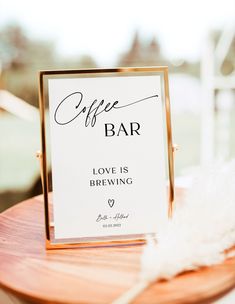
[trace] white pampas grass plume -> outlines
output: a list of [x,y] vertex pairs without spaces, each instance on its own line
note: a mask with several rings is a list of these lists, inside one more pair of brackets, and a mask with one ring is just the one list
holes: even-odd
[[166,225],[161,228],[156,237],[156,241],[152,239],[148,240],[143,252],[141,259],[142,268],[139,282],[129,291],[113,303],[118,304],[124,304],[129,303],[143,290],[152,282],[162,279],[170,279],[184,271],[197,269],[204,266],[209,266],[223,262],[228,257],[232,256],[235,252],[226,253],[226,250],[232,248],[235,244],[235,161],[225,164],[217,164],[200,170],[200,171],[194,179],[193,186],[187,191],[183,202],[176,205],[172,220],[168,221]]

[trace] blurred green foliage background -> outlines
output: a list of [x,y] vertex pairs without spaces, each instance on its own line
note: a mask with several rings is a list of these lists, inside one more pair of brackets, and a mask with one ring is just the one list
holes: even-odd
[[[24,28],[16,24],[9,24],[0,30],[0,62],[1,66],[0,83],[0,90],[6,90],[32,105],[38,108],[38,71],[48,69],[73,69],[98,67],[97,63],[89,54],[76,57],[63,57],[58,55],[53,41],[38,40],[30,38]],[[0,211],[22,200],[41,192],[39,173],[39,165],[35,156],[36,152],[40,147],[40,130],[39,119],[32,121],[27,121],[4,110],[0,105]],[[180,151],[176,157],[176,175],[181,175],[187,168],[198,165],[200,161],[200,117],[199,104],[188,111],[184,109],[190,105],[190,97],[185,99],[182,110],[178,110],[177,104],[182,102],[175,97],[175,91],[171,87],[175,80],[174,75],[184,75],[195,80],[200,86],[200,62],[190,62],[182,60],[172,62],[162,54],[161,47],[156,38],[148,41],[141,41],[137,31],[130,39],[130,48],[116,59],[116,66],[144,66],[165,65],[169,66],[172,107],[172,116],[174,141],[180,145]],[[222,71],[225,76],[233,72],[235,67],[235,42],[234,40],[228,55],[222,66]],[[230,156],[235,155],[235,138],[231,135],[235,130],[235,113],[234,109],[230,112],[231,118],[229,128],[231,138],[230,143]],[[184,89],[186,95],[196,88],[188,86],[186,89],[183,76],[178,84]],[[216,44],[220,33],[215,32],[211,34]]]

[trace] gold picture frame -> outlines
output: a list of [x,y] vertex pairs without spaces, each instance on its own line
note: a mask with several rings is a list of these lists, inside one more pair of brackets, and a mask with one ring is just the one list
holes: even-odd
[[105,239],[105,237],[101,240],[92,240],[86,239],[82,240],[55,240],[53,230],[54,232],[54,227],[51,210],[52,208],[49,197],[48,166],[47,162],[46,125],[46,102],[48,97],[46,88],[48,79],[60,77],[76,77],[76,75],[85,75],[95,77],[96,75],[100,76],[105,75],[116,75],[120,76],[125,75],[161,75],[165,105],[166,140],[168,169],[169,186],[168,189],[168,216],[171,217],[173,212],[174,192],[174,162],[173,153],[175,148],[172,143],[172,132],[170,106],[169,87],[168,74],[168,67],[164,66],[160,67],[131,67],[104,69],[92,69],[70,70],[57,70],[39,71],[39,95],[40,117],[41,141],[41,150],[36,154],[40,160],[41,178],[43,191],[45,223],[46,245],[46,249],[60,249],[76,247],[85,247],[108,246],[118,245],[139,244],[145,242],[145,236],[141,235],[135,239],[124,238],[110,241]]

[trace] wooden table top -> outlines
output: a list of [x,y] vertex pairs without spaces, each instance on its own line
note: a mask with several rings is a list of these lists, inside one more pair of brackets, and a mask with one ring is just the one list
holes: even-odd
[[[45,250],[43,203],[42,195],[22,202],[0,214],[0,286],[5,289],[23,299],[29,300],[34,303],[64,303],[68,304],[81,303],[110,303],[135,284],[137,280],[140,267],[139,262],[142,246],[81,249]],[[217,298],[235,286],[235,258],[228,260],[223,264],[193,272],[183,274],[168,282],[155,283],[145,290],[133,303],[161,303],[179,304],[188,303],[209,303],[213,299]]]

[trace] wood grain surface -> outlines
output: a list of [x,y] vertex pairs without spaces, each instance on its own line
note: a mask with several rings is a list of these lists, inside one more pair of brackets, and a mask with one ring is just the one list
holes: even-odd
[[[128,289],[138,280],[139,262],[142,246],[137,246],[88,249],[70,249],[46,251],[45,247],[42,197],[40,196],[23,202],[0,214],[0,286],[22,299],[29,300],[33,303],[62,303],[66,304],[79,303],[110,303]],[[168,282],[162,282],[153,284],[136,299],[134,303],[144,303],[149,304],[153,303],[172,304],[195,303],[210,303],[235,286],[235,258],[228,260],[223,264],[193,272],[183,274]]]

